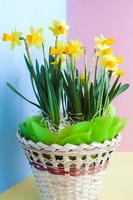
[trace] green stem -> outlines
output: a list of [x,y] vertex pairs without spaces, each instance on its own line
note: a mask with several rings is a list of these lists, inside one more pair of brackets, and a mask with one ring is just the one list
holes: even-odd
[[109,104],[108,96],[108,92],[106,95],[104,106],[103,109],[103,114],[104,112],[104,111]]
[[102,106],[103,96],[104,90],[105,76],[105,68],[103,73],[102,80],[102,84],[101,93],[99,94],[98,103],[97,110],[99,113],[99,117],[101,115],[102,111]]
[[55,43],[55,48],[57,48],[58,36],[56,36]]
[[24,38],[25,47],[28,58],[31,65],[33,66],[33,64],[32,59],[30,54],[28,45],[25,39]]
[[95,70],[94,81],[94,86],[96,86],[97,77],[97,73],[98,63],[99,57],[97,55],[96,62]]
[[[108,91],[107,91],[104,104],[103,111],[104,113],[104,111],[109,104],[109,88]],[[107,75],[110,82],[111,79],[112,73],[112,71],[108,72],[110,71],[107,71]]]
[[45,56],[45,52],[44,43],[42,43],[42,50],[44,62],[44,67],[45,65],[45,61],[46,57]]
[[[55,48],[57,48],[58,36],[56,36],[55,43]],[[57,55],[55,55],[55,62],[57,59]],[[53,65],[56,66],[56,65],[57,64]]]
[[31,53],[30,55],[29,47],[25,39],[24,38],[25,47],[28,59],[31,67],[32,67],[33,76],[35,79],[35,73],[34,66],[32,60]]
[[73,82],[75,85],[75,81],[74,68],[75,66],[73,64],[73,60],[71,56],[70,55],[70,59],[71,69]]
[[85,81],[86,83],[86,79],[87,77],[86,78],[87,68],[87,64],[86,51],[84,49],[84,71],[85,77]]

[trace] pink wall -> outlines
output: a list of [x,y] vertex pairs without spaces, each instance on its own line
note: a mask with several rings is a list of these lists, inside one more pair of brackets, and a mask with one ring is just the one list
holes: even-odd
[[100,35],[102,33],[107,37],[114,36],[116,43],[114,47],[114,51],[116,55],[124,57],[124,62],[121,67],[126,70],[126,74],[122,81],[130,83],[130,89],[125,93],[116,99],[115,104],[117,107],[118,114],[121,116],[128,116],[129,120],[128,124],[123,133],[123,139],[121,145],[119,149],[121,151],[133,151],[133,132],[132,134],[133,126],[133,67],[133,60],[132,62],[133,56],[133,0],[110,0],[112,1],[106,0],[68,0],[68,23],[70,26],[69,34],[69,38],[73,38],[82,40],[83,44],[88,50],[89,56],[92,52],[92,47],[94,43],[94,36]]

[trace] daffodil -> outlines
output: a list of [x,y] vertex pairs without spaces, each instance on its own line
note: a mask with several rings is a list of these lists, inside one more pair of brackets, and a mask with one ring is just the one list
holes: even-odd
[[11,42],[11,49],[13,49],[17,46],[20,46],[21,44],[20,36],[23,34],[20,32],[14,31],[10,34],[6,33],[3,34],[2,40],[5,41]]
[[58,41],[57,44],[57,49],[61,50],[60,51],[60,53],[61,55],[64,51],[66,44],[64,41]]
[[32,25],[29,30],[30,30],[30,35],[29,33],[26,37],[26,41],[28,42],[29,46],[34,46],[39,49],[40,47],[41,49],[42,44],[45,40],[44,36],[43,35],[43,28],[40,28],[37,30],[36,31]]
[[117,64],[119,64],[123,63],[123,58],[121,57],[117,57],[116,60]]
[[102,66],[109,70],[113,70],[111,71],[117,70],[115,69],[119,66],[118,65],[122,63],[122,58],[121,57],[117,57],[116,59],[116,57],[112,55],[107,55],[109,56],[104,56],[101,58],[101,62]]
[[80,76],[81,80],[84,80],[85,78],[85,74],[83,72]]
[[61,57],[64,51],[65,47],[65,43],[62,41],[58,41],[56,47],[51,47],[50,51],[50,55],[57,55]]
[[59,55],[60,54],[60,50],[54,47],[51,47],[50,51],[50,55]]
[[68,28],[69,30],[69,26],[64,22],[62,22],[54,20],[52,23],[53,23],[53,26],[49,27],[49,30],[51,30],[55,36],[64,35],[68,34],[67,33]]
[[80,75],[81,81],[84,81],[85,79],[85,74],[83,73]]
[[125,75],[125,71],[120,69],[116,69],[113,74],[121,77]]
[[112,55],[112,53],[113,53],[111,48],[105,48],[101,49],[101,50],[96,52],[96,55],[100,57],[108,55]]
[[80,58],[78,57],[84,54],[84,48],[82,47],[82,43],[78,40],[70,40],[66,46],[64,50],[64,52],[65,54],[70,56],[74,58]]
[[55,55],[56,56],[56,60],[50,64],[56,65],[54,64],[58,64],[59,60],[61,59],[62,64],[65,60],[65,58],[63,56],[65,45],[66,44],[62,41],[58,41],[56,47],[51,47],[50,51],[50,55]]
[[96,41],[95,49],[100,50],[104,48],[105,50],[105,48],[109,48],[113,43],[114,45],[114,38],[113,37],[107,38],[106,38],[102,35],[99,37],[95,37],[95,43]]

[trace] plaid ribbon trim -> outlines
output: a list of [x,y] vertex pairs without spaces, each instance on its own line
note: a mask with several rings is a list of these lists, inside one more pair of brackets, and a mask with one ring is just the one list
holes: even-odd
[[76,169],[70,168],[70,171],[65,171],[65,169],[64,168],[60,168],[50,167],[49,166],[45,167],[39,163],[32,161],[30,161],[31,166],[37,169],[38,170],[43,171],[47,171],[51,174],[57,175],[61,175],[64,176],[68,174],[68,175],[73,176],[81,176],[85,174],[92,175],[94,175],[106,169],[109,163],[107,160],[104,164],[104,165],[102,164],[98,164],[100,165],[96,166],[89,167],[88,171],[86,171],[84,167],[80,168],[81,169]]

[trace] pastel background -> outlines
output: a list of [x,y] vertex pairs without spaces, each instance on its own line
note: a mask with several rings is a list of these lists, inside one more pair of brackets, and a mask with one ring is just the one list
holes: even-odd
[[[52,34],[46,30],[53,19],[62,20],[66,20],[70,26],[68,38],[77,38],[82,40],[84,45],[88,50],[88,55],[90,59],[94,42],[94,36],[98,35],[102,33],[107,37],[114,36],[116,40],[116,44],[114,47],[114,51],[116,55],[120,55],[124,57],[124,62],[121,67],[126,70],[126,75],[122,80],[130,83],[130,89],[115,101],[118,113],[122,116],[128,116],[129,122],[126,128],[123,132],[123,139],[119,151],[133,151],[133,136],[132,132],[133,128],[133,111],[132,107],[133,95],[132,60],[133,50],[132,46],[133,42],[133,0],[92,0],[55,0],[57,1],[49,0],[40,0],[36,1],[28,0],[19,1],[15,0],[6,0],[4,1],[0,0],[0,14],[1,18],[0,33],[0,38],[3,32],[8,32],[15,27],[25,34],[30,24],[32,24],[36,27],[41,26],[45,28],[45,36],[47,39],[46,45],[49,45],[53,40]],[[17,133],[19,123],[25,119],[26,117],[37,113],[37,110],[32,106],[14,94],[5,85],[7,81],[11,83],[26,96],[27,96],[32,100],[34,100],[34,96],[32,92],[29,79],[29,75],[24,63],[23,56],[24,49],[19,47],[13,51],[10,51],[9,44],[1,42],[0,47],[0,192],[5,190],[24,179],[32,173],[23,152],[16,141],[16,131]],[[32,52],[35,57],[39,57],[39,51],[32,48]],[[39,58],[41,61],[41,56]]]
[[[37,113],[36,109],[32,106],[20,98],[7,88],[6,83],[7,81],[11,83],[20,91],[26,96],[30,99],[34,100],[34,97],[29,79],[29,74],[25,65],[23,57],[24,49],[23,47],[18,47],[13,51],[10,50],[10,44],[2,42],[0,42],[0,192],[4,191],[13,185],[19,182],[31,174],[31,171],[28,162],[16,140],[16,132],[17,132],[19,123],[23,121],[27,117]],[[16,27],[18,31],[22,31],[25,35],[27,33],[30,25],[34,25],[36,28],[40,26],[44,27],[45,35],[47,39],[46,45],[50,45],[54,40],[52,34],[47,29],[53,19],[62,20],[66,20],[66,0],[55,0],[57,1],[49,0],[40,0],[36,1],[30,0],[25,0],[21,1],[15,0],[0,0],[0,16],[1,20],[0,27],[0,39],[3,32],[9,32]],[[35,57],[39,57],[39,50],[32,48],[32,53]],[[40,58],[41,61],[41,55]]]

